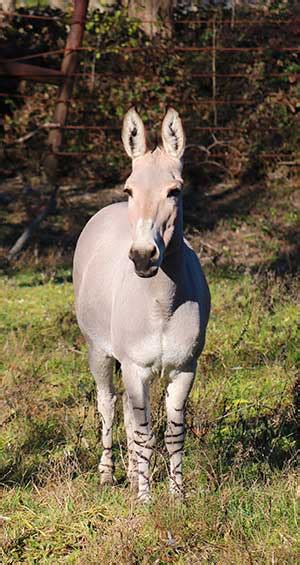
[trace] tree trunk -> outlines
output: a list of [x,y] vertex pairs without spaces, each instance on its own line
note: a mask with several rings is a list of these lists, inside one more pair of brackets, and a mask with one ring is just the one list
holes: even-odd
[[116,0],[90,0],[89,4],[89,8],[90,10],[94,10],[98,9],[99,10],[102,12],[104,12],[109,9],[116,5]]
[[14,12],[16,8],[16,0],[0,0],[0,10],[2,10],[9,13]]
[[160,33],[166,37],[170,37],[172,33],[172,9],[174,4],[174,0],[123,0],[123,5],[128,8],[128,13],[130,17],[138,18],[141,22],[141,29],[152,39],[156,34]]

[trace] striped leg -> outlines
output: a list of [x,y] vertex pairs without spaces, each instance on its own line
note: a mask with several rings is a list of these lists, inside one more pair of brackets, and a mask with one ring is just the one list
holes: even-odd
[[127,392],[125,391],[123,394],[123,402],[124,420],[126,431],[127,438],[128,458],[128,468],[127,475],[132,489],[136,490],[138,486],[138,470],[135,451],[134,440],[134,423],[133,416]]
[[89,350],[89,363],[91,371],[95,379],[97,387],[97,403],[102,422],[102,438],[103,450],[99,465],[99,470],[101,477],[101,484],[112,484],[113,478],[112,442],[112,430],[116,397],[114,393],[113,385],[112,381],[114,360],[106,355],[103,351],[91,347]]
[[154,440],[151,430],[149,387],[149,383],[150,371],[139,367],[131,363],[121,364],[124,384],[126,389],[133,419],[133,438],[135,453],[138,469],[138,499],[142,502],[147,502],[150,498],[150,486],[149,482],[150,474],[150,462]]
[[185,426],[184,422],[185,414],[185,404],[194,381],[195,371],[188,371],[186,372],[177,372],[171,375],[171,381],[167,389],[166,400],[167,422],[167,428],[165,436],[165,442],[170,458],[170,492],[175,495],[182,496],[182,461],[185,433]]

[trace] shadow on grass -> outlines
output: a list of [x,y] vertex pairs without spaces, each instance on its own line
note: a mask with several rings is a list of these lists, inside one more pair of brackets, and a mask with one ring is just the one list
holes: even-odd
[[[216,486],[223,481],[225,475],[233,475],[237,479],[249,481],[265,480],[273,471],[296,465],[298,433],[297,410],[299,408],[300,382],[299,378],[293,388],[293,404],[288,407],[278,406],[263,412],[252,415],[240,413],[234,415],[225,407],[224,412],[215,422],[202,420],[199,424],[199,411],[196,405],[189,405],[187,416],[187,425],[190,436],[195,438],[190,447],[194,454],[201,447],[201,453],[208,453],[208,458],[204,457],[202,464],[206,466],[208,461]],[[72,479],[84,472],[93,470],[97,472],[98,447],[95,446],[87,450],[78,442],[70,446],[70,439],[61,422],[54,419],[45,421],[31,420],[26,439],[23,443],[9,458],[8,462],[1,468],[0,483],[7,486],[26,485],[32,483],[43,484],[55,468]],[[164,436],[165,426],[161,418],[161,426],[156,430],[157,450],[165,455]],[[166,468],[163,464],[154,474],[161,481],[166,478]],[[119,476],[118,485],[127,484],[122,472]],[[119,459],[119,446],[114,445],[115,459]]]
[[[274,471],[297,465],[297,456],[299,452],[299,427],[297,417],[300,400],[300,379],[297,378],[292,391],[293,401],[292,405],[285,407],[279,404],[272,409],[261,408],[261,413],[258,405],[255,409],[257,414],[244,414],[236,410],[224,407],[224,413],[214,422],[202,421],[200,426],[197,417],[198,410],[195,406],[188,418],[188,426],[191,433],[198,441],[202,451],[208,450],[209,456],[209,465],[213,467],[213,476],[216,483],[220,484],[226,474],[233,475],[237,478],[242,478],[248,480],[264,480]],[[204,460],[204,465],[208,464]]]
[[221,461],[223,470],[228,470],[232,465],[240,467],[244,467],[250,464],[267,464],[270,470],[282,469],[288,464],[295,463],[297,434],[297,423],[295,415],[291,410],[285,410],[275,409],[262,415],[253,416],[248,418],[241,416],[230,426],[219,426],[213,434],[213,444],[217,447],[218,455]]
[[300,229],[299,224],[292,229],[291,228],[287,229],[283,235],[286,242],[286,250],[281,251],[271,263],[265,265],[265,269],[271,270],[279,276],[284,276],[287,272],[291,274],[297,274],[300,269]]
[[[255,263],[254,257],[252,271],[271,270],[280,276],[289,273],[293,274],[298,271],[300,263],[299,230],[296,225],[290,226],[282,219],[273,225],[273,220],[266,215],[266,210],[273,206],[268,195],[268,190],[263,180],[253,185],[235,182],[228,186],[211,182],[205,177],[202,185],[194,171],[188,181],[189,189],[185,197],[184,206],[184,215],[186,230],[192,234],[194,229],[199,233],[208,232],[212,232],[224,222],[229,230],[241,222],[246,221],[255,213],[253,228],[257,233],[258,242],[263,236],[260,223],[256,225],[257,219],[257,214],[267,222],[270,236],[274,231],[274,241],[280,241],[280,247],[273,259],[264,261],[262,257]],[[63,261],[70,267],[71,262],[77,239],[84,226],[90,218],[94,214],[102,207],[114,201],[114,190],[109,191],[111,196],[101,197],[103,187],[91,189],[87,193],[83,187],[79,187],[74,197],[65,192],[55,214],[48,216],[30,243],[29,250],[25,252],[24,259],[28,259],[30,264],[34,264],[34,259],[30,251],[34,246],[38,251],[38,255],[44,265],[49,263],[49,268],[56,269],[54,256],[63,257]],[[2,232],[3,248],[8,250],[22,232],[27,223],[23,221],[19,223],[14,220],[10,223],[10,215],[6,213],[2,223]],[[9,277],[11,270],[4,257],[2,261],[5,272]],[[240,265],[246,267],[247,263],[241,254]],[[85,198],[83,205],[80,197],[88,194],[91,198]],[[63,275],[60,281],[64,282],[66,278]],[[60,282],[58,277],[55,282]],[[71,281],[70,275],[67,280]]]
[[0,484],[7,485],[26,484],[36,479],[40,470],[43,461],[49,460],[53,451],[59,447],[64,447],[67,443],[67,439],[65,431],[59,420],[55,419],[40,420],[32,418],[27,418],[22,424],[27,427],[26,433],[26,437],[22,444],[16,448],[12,446],[11,450],[7,450],[7,457],[8,461],[2,467],[0,471]]

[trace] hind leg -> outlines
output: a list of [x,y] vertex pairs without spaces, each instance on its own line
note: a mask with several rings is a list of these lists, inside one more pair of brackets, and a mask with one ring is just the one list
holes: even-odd
[[112,430],[116,397],[114,391],[112,379],[113,375],[114,359],[108,356],[101,350],[91,346],[89,349],[89,363],[90,369],[95,379],[97,388],[97,398],[98,410],[100,414],[102,423],[102,438],[103,450],[99,465],[99,470],[101,477],[101,484],[111,484],[113,479],[112,441]]
[[134,438],[134,422],[132,410],[127,392],[124,390],[123,397],[123,401],[124,421],[126,432],[127,437],[128,459],[128,467],[127,474],[130,485],[133,490],[137,490],[138,486],[138,469],[135,451]]

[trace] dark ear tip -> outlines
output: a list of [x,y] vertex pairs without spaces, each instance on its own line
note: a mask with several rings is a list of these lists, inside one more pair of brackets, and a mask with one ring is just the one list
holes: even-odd
[[124,116],[125,117],[129,116],[132,112],[136,113],[137,115],[138,113],[137,109],[135,105],[133,105],[129,107],[125,113]]
[[128,111],[133,111],[137,114],[139,115],[142,110],[141,104],[137,103],[134,103],[129,109]]
[[176,115],[175,116],[179,117],[179,113],[177,112],[173,106],[169,105],[166,107],[166,111],[163,119],[165,119],[168,114],[168,113],[172,113]]
[[168,104],[166,107],[164,118],[168,113],[168,112],[173,110],[172,106]]

